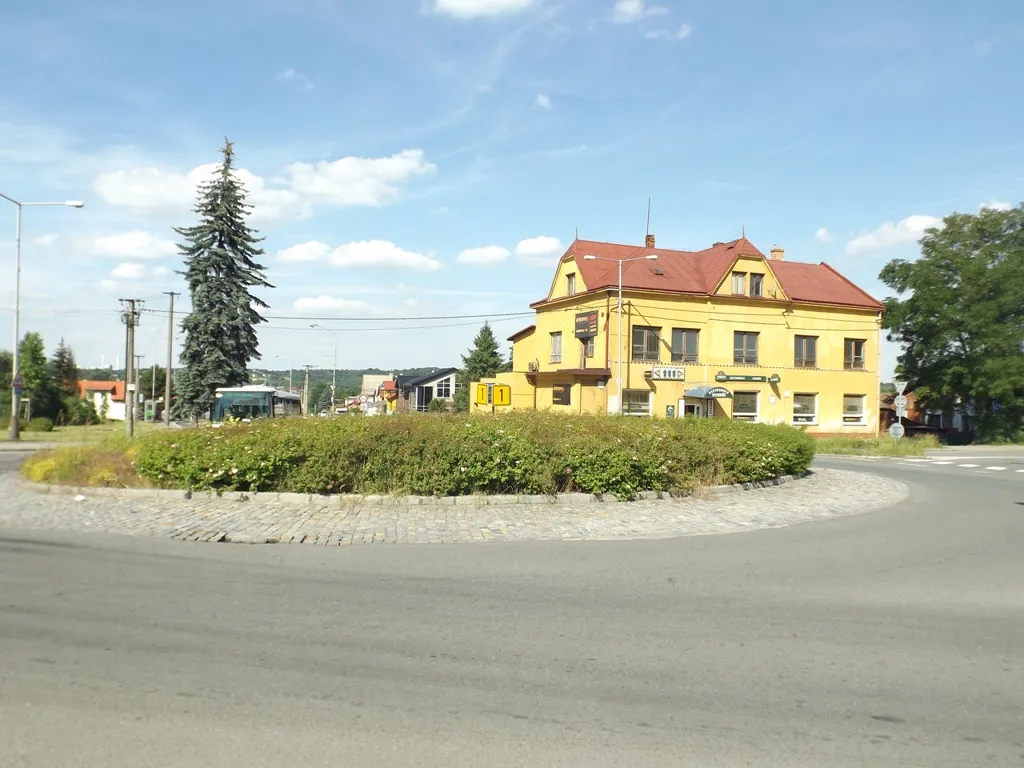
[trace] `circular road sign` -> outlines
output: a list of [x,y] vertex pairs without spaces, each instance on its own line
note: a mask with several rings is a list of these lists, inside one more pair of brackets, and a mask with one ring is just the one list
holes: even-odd
[[898,439],[904,436],[905,432],[905,427],[900,423],[897,422],[892,424],[889,428],[889,433],[894,439]]
[[363,394],[360,394],[358,400],[361,403],[366,403],[368,399],[367,395]]
[[895,407],[904,408],[908,405],[908,398],[904,395],[900,394],[895,397],[893,401]]

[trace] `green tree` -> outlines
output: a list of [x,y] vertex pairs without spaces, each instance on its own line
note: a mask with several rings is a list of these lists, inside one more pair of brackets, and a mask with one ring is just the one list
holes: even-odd
[[467,411],[469,407],[469,383],[485,378],[491,378],[505,369],[506,362],[502,357],[498,343],[489,324],[486,321],[477,334],[468,355],[462,356],[463,366],[457,379],[461,385],[453,396],[453,405],[456,411]]
[[310,383],[310,390],[308,400],[308,413],[315,414],[319,413],[322,409],[326,408],[330,402],[330,382],[321,380]]
[[28,332],[23,338],[19,346],[19,371],[23,380],[24,392],[27,397],[32,397],[40,388],[46,380],[48,369],[44,342],[40,334],[33,332]]
[[[140,371],[140,390],[147,399],[151,397],[153,393],[154,377],[154,368],[151,366]],[[163,397],[165,392],[166,369],[160,366],[156,366],[155,383],[155,390],[156,398],[159,399]],[[173,376],[172,378],[172,391],[173,389]]]
[[63,398],[70,399],[78,399],[78,370],[73,351],[65,342],[62,337],[50,362],[50,374],[55,386]]
[[974,402],[978,437],[991,440],[1011,439],[1019,435],[1024,414],[1024,205],[1008,211],[983,210],[979,215],[953,214],[944,219],[944,227],[929,229],[921,241],[921,256],[917,261],[894,260],[884,267],[879,278],[899,295],[885,301],[884,325],[890,340],[905,345],[899,360],[900,374],[913,384],[919,399],[932,407],[948,407],[957,402]]
[[0,350],[0,429],[4,428],[8,422],[10,417],[11,397],[11,389],[13,377],[13,356],[11,352],[4,350]]
[[200,217],[196,226],[174,229],[186,241],[178,246],[185,262],[184,275],[189,288],[192,310],[182,324],[185,336],[181,357],[182,365],[178,379],[180,414],[195,419],[210,414],[214,401],[214,392],[217,387],[245,385],[249,382],[248,363],[259,357],[256,326],[264,320],[258,310],[269,306],[249,291],[256,287],[272,288],[265,278],[263,266],[256,261],[264,252],[259,244],[263,240],[245,222],[251,210],[243,184],[233,172],[233,145],[225,139],[222,163],[215,177],[199,186],[197,203],[194,210]]

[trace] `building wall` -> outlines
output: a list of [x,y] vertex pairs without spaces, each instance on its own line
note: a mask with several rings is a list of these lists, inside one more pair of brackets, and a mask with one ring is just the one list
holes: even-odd
[[[721,294],[711,298],[626,290],[624,294],[623,331],[620,343],[614,293],[557,300],[537,308],[536,331],[515,343],[513,357],[515,373],[501,375],[493,381],[512,384],[514,407],[527,407],[536,386],[536,407],[562,411],[618,412],[619,392],[616,382],[621,348],[623,389],[649,393],[653,415],[665,416],[669,404],[679,413],[684,390],[703,385],[721,385],[733,392],[756,392],[758,396],[758,421],[792,423],[794,394],[817,394],[817,420],[806,428],[813,433],[876,434],[878,429],[880,315],[876,310],[805,305],[768,297],[758,299]],[[594,358],[585,361],[587,368],[611,370],[605,387],[575,375],[557,375],[559,369],[579,369],[579,343],[574,336],[576,312],[598,309],[599,325]],[[698,362],[677,365],[684,369],[685,381],[651,381],[644,376],[654,366],[671,366],[672,327],[698,329]],[[661,328],[658,363],[631,361],[631,339],[634,325]],[[758,362],[754,366],[733,363],[734,334],[737,330],[758,333]],[[794,363],[794,345],[797,334],[817,337],[817,368],[797,368]],[[864,369],[844,370],[844,339],[864,339]],[[844,394],[863,397],[863,420],[857,424],[843,422]],[[573,386],[571,406],[553,406],[551,396],[552,384],[569,382]],[[778,384],[715,381],[719,372],[729,376],[779,376]],[[774,282],[765,261],[752,259],[744,270],[765,272],[765,293]],[[550,340],[552,332],[562,333],[562,362],[551,362]],[[728,418],[733,414],[733,400],[716,400],[716,416]],[[525,375],[528,362],[536,362],[538,370],[531,384]],[[555,282],[556,289],[567,270],[563,262]],[[731,292],[730,275],[722,284]]]

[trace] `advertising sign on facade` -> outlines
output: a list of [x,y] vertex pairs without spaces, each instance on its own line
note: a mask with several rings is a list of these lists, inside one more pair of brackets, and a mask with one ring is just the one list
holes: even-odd
[[599,314],[597,310],[594,310],[575,314],[575,336],[581,339],[592,338],[597,335]]
[[681,367],[662,367],[660,366],[651,368],[649,377],[653,380],[674,381],[685,381],[685,369]]

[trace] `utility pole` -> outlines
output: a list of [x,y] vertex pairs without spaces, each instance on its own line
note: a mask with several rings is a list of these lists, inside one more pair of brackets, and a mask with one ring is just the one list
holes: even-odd
[[168,332],[167,361],[165,377],[164,408],[164,420],[167,427],[170,427],[171,419],[172,372],[173,358],[174,320],[174,297],[181,294],[176,292],[170,291],[165,293],[170,297],[169,325]]
[[124,309],[122,313],[122,321],[126,326],[126,342],[125,403],[125,415],[126,433],[129,438],[134,435],[135,398],[136,384],[133,370],[135,333],[135,329],[138,325],[143,301],[138,299],[122,299],[121,302]]
[[306,415],[310,414],[309,413],[309,373],[312,366],[310,365],[305,365],[305,380],[303,394],[303,401],[306,406]]

